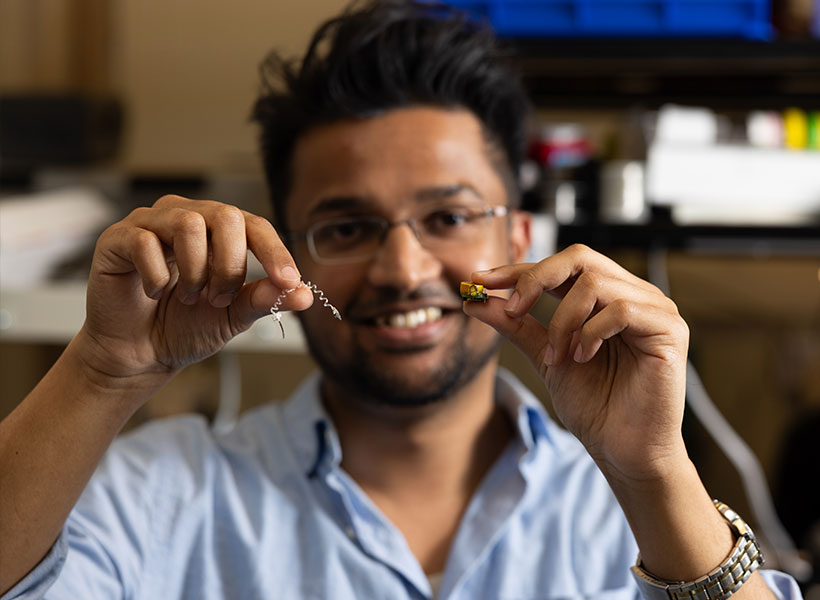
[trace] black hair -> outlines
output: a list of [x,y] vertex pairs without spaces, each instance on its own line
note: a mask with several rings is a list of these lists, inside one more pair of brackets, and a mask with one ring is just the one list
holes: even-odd
[[507,56],[499,47],[490,28],[443,4],[402,0],[371,0],[361,7],[355,2],[339,16],[326,22],[315,32],[303,60],[287,60],[274,51],[261,65],[262,91],[254,106],[252,119],[261,125],[261,153],[269,186],[275,221],[282,229],[286,229],[285,200],[290,192],[291,158],[297,141],[313,128],[341,120],[373,117],[393,109],[418,105],[470,110],[482,123],[493,163],[507,186],[510,203],[518,203],[518,170],[523,159],[529,103],[517,76],[507,63]]

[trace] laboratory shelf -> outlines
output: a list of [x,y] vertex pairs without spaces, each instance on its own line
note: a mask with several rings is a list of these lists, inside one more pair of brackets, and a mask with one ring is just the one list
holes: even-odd
[[778,40],[767,42],[733,39],[587,39],[528,38],[503,40],[510,48],[513,60],[535,105],[544,108],[571,108],[614,109],[637,106],[655,107],[668,102],[738,110],[799,108],[820,110],[820,40]]

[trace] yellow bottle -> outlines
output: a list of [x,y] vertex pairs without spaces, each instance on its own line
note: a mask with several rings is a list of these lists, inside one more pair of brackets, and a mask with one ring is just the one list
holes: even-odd
[[808,126],[806,113],[800,109],[794,108],[789,108],[784,113],[784,138],[786,147],[792,149],[805,149],[808,141]]

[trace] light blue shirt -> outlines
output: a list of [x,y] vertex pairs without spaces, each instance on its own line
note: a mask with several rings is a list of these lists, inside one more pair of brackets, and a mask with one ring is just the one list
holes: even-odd
[[[3,598],[68,599],[272,599],[395,600],[432,598],[431,585],[402,535],[340,467],[341,450],[336,433],[319,399],[320,378],[314,375],[284,404],[271,404],[245,414],[236,427],[224,435],[212,432],[202,417],[188,416],[157,421],[115,441],[75,508],[55,545],[41,563]],[[638,551],[623,514],[602,476],[579,443],[551,421],[535,398],[512,376],[502,371],[497,380],[496,397],[515,423],[517,436],[489,471],[463,517],[449,555],[438,598],[455,600],[570,599],[620,600],[640,598],[629,570]],[[783,598],[801,597],[794,581],[778,572],[765,572],[766,582]]]

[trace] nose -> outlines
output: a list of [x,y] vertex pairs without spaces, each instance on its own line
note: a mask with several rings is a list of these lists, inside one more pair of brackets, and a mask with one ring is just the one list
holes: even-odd
[[423,281],[439,277],[442,271],[442,264],[438,259],[421,245],[410,223],[402,223],[390,228],[386,233],[381,247],[369,266],[368,271],[369,283],[376,287],[392,287],[398,289],[413,290]]

